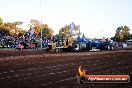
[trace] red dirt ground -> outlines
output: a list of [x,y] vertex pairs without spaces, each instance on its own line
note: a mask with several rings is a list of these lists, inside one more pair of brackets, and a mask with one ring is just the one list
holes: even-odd
[[123,84],[116,83],[114,84],[86,84],[81,85],[77,83],[76,75],[78,74],[78,70],[77,70],[80,65],[82,65],[85,70],[86,68],[86,73],[89,74],[100,74],[98,75],[108,74],[112,75],[113,74],[121,74],[130,75],[130,79],[132,80],[132,50],[127,50],[111,51],[91,52],[63,53],[54,53],[48,54],[41,50],[24,50],[20,51],[16,50],[9,50],[7,51],[0,51],[0,88],[132,88],[132,82]]

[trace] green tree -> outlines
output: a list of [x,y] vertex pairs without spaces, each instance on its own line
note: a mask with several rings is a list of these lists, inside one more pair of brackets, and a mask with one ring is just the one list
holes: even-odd
[[132,39],[132,34],[130,34],[130,39]]
[[1,17],[0,19],[0,33],[5,34],[15,35],[19,35],[20,32],[21,34],[21,35],[25,33],[25,31],[21,28],[18,26],[23,24],[23,22],[22,21],[10,22],[3,23],[3,21]]
[[35,27],[40,25],[40,21],[39,21],[35,19],[32,19],[30,20],[31,26]]
[[23,23],[22,21],[21,21],[17,21],[12,23],[17,26],[24,24]]
[[130,28],[129,27],[125,25],[125,26],[118,27],[116,30],[115,37],[116,41],[119,42],[124,42],[129,39],[130,39],[130,35],[129,31],[130,33]]
[[69,30],[69,26],[67,25],[66,25],[60,29],[59,34],[62,35],[69,36],[70,32]]
[[0,27],[0,34],[4,35],[8,35],[10,33],[8,29],[3,27]]
[[[34,29],[36,35],[40,35],[41,34],[41,30],[42,28],[42,33],[44,37],[49,37],[47,36],[53,35],[53,31],[54,33],[53,29],[49,28],[48,24],[41,24],[41,22],[35,19],[31,19],[30,24],[31,28]],[[30,30],[29,29],[29,31],[30,31]]]
[[0,20],[0,26],[3,25],[3,21],[1,17]]
[[12,22],[6,22],[8,23],[4,23],[4,27],[8,29],[11,35],[19,35],[20,32],[21,34],[22,28],[17,27],[23,23],[21,22],[16,22],[10,23]]
[[[59,32],[60,35],[63,35],[67,37],[70,36],[70,25],[66,25],[60,29]],[[78,35],[79,33],[79,25],[77,25],[74,23],[73,22],[74,28],[72,31],[72,36]]]
[[120,28],[119,26],[116,30],[115,37],[116,41],[121,41],[121,30],[123,29],[122,25]]

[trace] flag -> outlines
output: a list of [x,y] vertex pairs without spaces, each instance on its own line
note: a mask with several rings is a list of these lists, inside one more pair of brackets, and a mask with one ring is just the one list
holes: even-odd
[[30,27],[29,35],[30,41],[34,33],[34,29],[30,29],[32,28]]
[[78,27],[79,34],[80,36],[80,24]]
[[34,34],[34,30],[32,29],[30,32],[30,36],[32,36]]
[[72,31],[73,31],[75,26],[73,22],[72,22],[69,27],[70,27],[70,35],[72,35]]

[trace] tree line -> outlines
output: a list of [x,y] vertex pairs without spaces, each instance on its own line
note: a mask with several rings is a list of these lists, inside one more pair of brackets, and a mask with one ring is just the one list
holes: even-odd
[[111,38],[115,41],[118,42],[126,42],[126,40],[132,39],[132,34],[130,34],[130,28],[129,27],[125,25],[126,26],[121,26],[116,29],[115,36]]
[[20,28],[20,24],[21,25],[24,23],[22,21],[10,22],[3,23],[5,22],[1,19],[3,18],[0,18],[0,34],[4,36],[6,35],[10,35],[19,36],[17,37],[24,35],[25,35],[33,29],[34,30],[34,34],[36,35],[40,35],[41,33],[40,34],[42,28],[43,37],[44,35],[45,37],[51,35],[53,35],[53,31],[54,33],[53,29],[48,26],[48,24],[41,24],[40,21],[33,19],[31,19],[29,24],[30,28],[27,30],[22,29],[24,28]]
[[3,35],[18,35],[16,36],[21,35],[22,35],[27,31],[23,30],[21,29],[23,28],[18,27],[24,23],[20,21],[12,22],[8,22],[4,23],[1,17],[0,19],[0,34]]
[[[39,21],[35,19],[31,19],[29,24],[30,28],[27,30],[22,29],[24,28],[20,28],[20,25],[24,24],[23,23],[22,21],[10,22],[3,23],[5,22],[1,19],[3,18],[0,18],[0,34],[3,35],[14,35],[19,37],[20,36],[24,35],[29,32],[33,29],[36,36],[37,35],[41,35],[41,30],[42,28],[42,33],[43,35],[41,36],[46,37],[53,35],[54,31],[53,29],[48,26],[48,24],[43,24]],[[116,29],[115,36],[114,35],[111,39],[117,42],[125,42],[127,40],[132,39],[132,34],[130,34],[130,29],[129,27],[125,25],[126,26],[121,26]],[[63,37],[61,36],[68,37],[71,35],[70,32],[70,25],[65,25],[64,27],[60,28],[59,33],[58,35],[57,33],[55,37],[59,39]],[[80,26],[75,24],[76,23],[73,23],[74,29],[72,31],[72,36],[74,36],[80,34]]]
[[[43,35],[41,36],[46,37],[53,35],[54,31],[52,28],[50,28],[48,24],[43,24],[39,21],[35,19],[31,19],[29,24],[30,28],[27,30],[22,29],[24,28],[20,28],[20,25],[24,24],[23,23],[22,21],[10,22],[8,22],[4,23],[1,17],[0,20],[0,34],[5,35],[14,35],[19,37],[20,36],[24,35],[32,30],[34,30],[34,34],[40,36],[41,34],[41,30],[42,28],[42,33]],[[69,26],[71,25],[66,25],[59,30],[59,34],[54,37],[59,37],[57,36],[61,37],[64,36],[69,37],[70,35],[70,28]],[[79,28],[79,25],[75,25],[75,23],[73,23],[74,27],[72,35],[77,35],[77,32]]]

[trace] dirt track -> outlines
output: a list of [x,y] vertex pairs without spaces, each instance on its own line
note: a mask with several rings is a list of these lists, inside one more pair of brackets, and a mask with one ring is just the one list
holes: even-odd
[[[132,58],[132,50],[128,50],[128,51],[123,50],[121,51],[117,51],[109,52],[111,51],[103,52],[86,52],[76,53],[48,54],[43,54],[43,52],[39,53],[31,51],[29,55],[24,52],[26,51],[20,51],[17,53],[12,53],[17,51],[10,51],[6,52],[6,56],[1,50],[0,67],[0,88],[69,88],[118,88],[130,88],[132,87],[132,83],[131,82],[127,84],[89,84],[81,85],[77,84],[76,79],[76,75],[78,72],[77,68],[81,65],[87,70],[86,73],[89,74],[129,74],[132,80]],[[37,54],[38,55],[33,55],[33,54]],[[10,54],[9,52],[11,52],[11,56]]]

